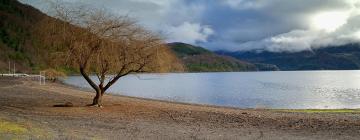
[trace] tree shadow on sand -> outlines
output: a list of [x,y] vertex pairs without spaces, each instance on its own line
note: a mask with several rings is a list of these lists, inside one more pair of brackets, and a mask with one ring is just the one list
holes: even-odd
[[63,104],[58,104],[52,106],[54,107],[74,107],[73,103],[69,102],[67,102]]

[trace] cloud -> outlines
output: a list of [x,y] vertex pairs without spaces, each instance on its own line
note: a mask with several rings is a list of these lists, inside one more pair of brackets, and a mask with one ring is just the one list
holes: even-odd
[[[227,21],[227,25],[222,25],[216,22],[209,24],[218,32],[215,41],[203,44],[214,50],[248,51],[255,50],[278,52],[286,51],[290,52],[294,52],[322,47],[343,45],[350,43],[360,43],[360,27],[358,23],[360,23],[360,1],[354,0],[328,0],[325,2],[322,0],[305,1],[301,0],[293,0],[289,1],[285,0],[252,1],[240,0],[227,0],[228,4],[233,3],[233,5],[227,5],[233,10],[224,10],[232,17],[220,16],[215,20]],[[258,4],[250,4],[250,8],[245,2],[254,2]],[[233,7],[242,3],[242,7]],[[220,31],[217,30],[221,27]]]
[[282,52],[296,52],[306,50],[310,50],[323,47],[332,46],[337,46],[344,45],[350,43],[360,43],[360,31],[358,26],[356,30],[349,30],[346,26],[334,32],[329,33],[329,32],[325,30],[319,31],[321,30],[294,30],[290,32],[278,35],[261,40],[254,41],[250,41],[245,43],[240,44],[237,48],[232,48],[244,51],[248,51],[255,50],[259,51]]
[[69,3],[73,5],[80,4],[84,4],[91,7],[96,8],[105,9],[113,13],[120,15],[126,15],[131,17],[137,20],[142,25],[155,31],[156,32],[165,33],[165,38],[167,38],[169,42],[172,41],[182,42],[195,44],[201,42],[206,42],[208,37],[214,33],[213,29],[206,25],[199,23],[201,18],[202,11],[204,10],[204,6],[200,3],[189,3],[185,1],[181,0],[112,0],[103,1],[95,0],[27,0],[22,0],[22,2],[31,4],[37,7],[42,9],[43,11],[48,12],[44,7],[49,6],[45,1],[56,1],[65,2]]
[[331,46],[336,46],[343,45],[351,43],[360,43],[360,35],[359,37],[360,29],[360,13],[358,5],[351,5],[348,7],[354,7],[349,9],[340,11],[335,11],[331,10],[327,11],[322,11],[308,16],[311,20],[307,22],[309,27],[305,29],[295,29],[288,32],[265,38],[260,40],[250,41],[244,43],[238,44],[238,47],[232,49],[243,50],[264,50],[274,52],[281,52],[285,51],[290,52],[295,52],[305,50],[310,50],[316,48]]
[[214,31],[208,26],[201,25],[198,23],[194,23],[184,22],[184,23],[178,26],[171,26],[165,29],[169,32],[168,41],[171,42],[181,42],[193,44],[196,44],[196,42],[207,42],[208,37],[213,34],[214,34]]
[[[68,2],[86,4],[96,7],[106,9],[117,14],[128,15],[137,19],[142,25],[155,31],[163,33],[168,42],[184,42],[202,46],[214,50],[229,50],[233,51],[242,50],[293,51],[300,51],[314,48],[340,45],[350,43],[359,43],[360,29],[360,0],[244,0],[108,0],[104,1],[94,0],[62,0]],[[22,0],[23,2],[31,4],[36,7],[45,8],[43,1],[56,1],[54,0]]]

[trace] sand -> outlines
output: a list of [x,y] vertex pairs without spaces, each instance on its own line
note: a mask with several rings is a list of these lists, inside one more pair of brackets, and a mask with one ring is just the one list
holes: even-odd
[[[251,140],[264,139],[268,140],[291,139],[302,139],[306,140],[311,139],[323,140],[336,139],[360,139],[360,113],[355,112],[351,113],[337,113],[325,112],[317,113],[295,112],[290,112],[279,110],[255,109],[241,109],[176,103],[144,99],[121,96],[104,95],[103,104],[103,108],[85,106],[91,103],[94,93],[78,89],[58,83],[48,83],[44,86],[39,85],[36,81],[0,77],[0,139],[117,139],[163,139],[167,140],[172,139],[232,139]],[[69,102],[74,103],[74,107],[52,107],[55,105],[63,104]]]

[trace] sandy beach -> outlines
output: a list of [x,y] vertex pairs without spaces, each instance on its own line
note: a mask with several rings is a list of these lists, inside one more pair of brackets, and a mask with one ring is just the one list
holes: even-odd
[[[175,103],[143,99],[121,96],[105,95],[103,102],[104,108],[90,107],[85,106],[91,102],[94,93],[80,90],[72,87],[57,83],[48,83],[42,86],[36,81],[7,78],[0,78],[0,139],[148,139],[242,139],[246,140],[269,139],[301,139],[305,140],[312,139],[322,140],[337,139],[359,139],[360,135],[360,112],[356,110],[352,112],[311,112],[257,109],[241,109],[196,105]],[[74,103],[74,107],[54,107],[54,105],[63,104],[67,102]]]

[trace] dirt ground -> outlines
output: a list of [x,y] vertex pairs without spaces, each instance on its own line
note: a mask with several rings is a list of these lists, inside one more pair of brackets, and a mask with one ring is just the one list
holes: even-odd
[[[222,140],[231,139],[252,140],[265,139],[263,140],[296,139],[306,140],[313,139],[321,140],[340,139],[360,139],[360,113],[320,113],[286,112],[278,110],[244,109],[240,109],[206,106],[175,103],[166,102],[119,96],[106,95],[103,100],[104,104],[104,108],[90,107],[85,106],[91,102],[94,93],[79,90],[75,88],[57,83],[49,83],[44,86],[40,86],[38,82],[10,78],[0,78],[0,139],[125,139],[123,140],[132,139],[163,139],[167,140],[172,139],[210,139]],[[69,102],[74,103],[74,107],[52,107],[55,105],[63,104]]]

